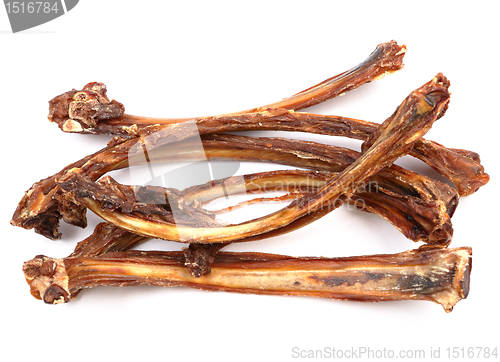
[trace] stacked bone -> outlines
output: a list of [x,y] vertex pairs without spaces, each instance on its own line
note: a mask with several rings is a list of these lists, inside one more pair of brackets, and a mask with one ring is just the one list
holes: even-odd
[[[330,99],[402,68],[406,48],[392,41],[378,46],[366,60],[357,66],[282,101],[242,112],[194,119],[155,119],[125,114],[123,105],[108,98],[104,83],[90,83],[81,90],[71,90],[51,100],[49,119],[66,132],[114,135],[107,147],[68,166],[58,173],[34,184],[18,205],[11,223],[54,239],[61,238],[58,228],[60,218],[75,226],[85,227],[87,208],[106,220],[66,258],[54,259],[40,255],[24,263],[24,272],[33,296],[51,304],[67,302],[84,289],[102,285],[129,286],[146,283],[161,286],[183,285],[202,289],[264,294],[303,295],[361,301],[428,300],[440,303],[447,312],[468,294],[472,248],[448,248],[453,234],[451,219],[460,197],[472,194],[489,180],[475,152],[448,148],[423,138],[434,122],[445,114],[449,100],[449,81],[440,73],[412,92],[382,125],[350,118],[312,114],[297,111]],[[421,248],[397,254],[342,258],[301,258],[258,253],[234,253],[219,251],[232,242],[245,242],[284,234],[311,223],[335,209],[336,199],[352,203],[362,199],[366,209],[388,220],[409,239],[425,243]],[[193,145],[193,136],[200,136],[207,158],[260,161],[297,166],[302,170],[265,172],[218,180],[181,191],[159,187],[122,185],[104,174],[141,162],[140,154],[145,150],[157,161],[175,157],[185,160],[195,159],[199,151]],[[278,185],[290,192],[281,199],[291,199],[290,204],[277,212],[237,224],[224,223],[204,207],[208,202],[228,194],[274,191]],[[344,136],[363,140],[362,152],[306,141],[227,134],[221,132],[246,130],[282,130]],[[393,161],[406,154],[419,158],[447,178],[454,187],[395,165]],[[183,252],[136,251],[131,249],[149,238],[172,240],[190,244]],[[377,190],[367,190],[361,186],[372,180],[377,180]],[[244,187],[233,187],[243,179]]]

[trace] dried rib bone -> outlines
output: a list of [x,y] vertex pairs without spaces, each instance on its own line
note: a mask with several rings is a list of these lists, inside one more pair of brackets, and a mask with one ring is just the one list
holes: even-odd
[[111,252],[98,257],[70,257],[56,260],[41,255],[24,263],[23,270],[33,296],[50,304],[68,302],[82,289],[100,286],[133,286],[144,284],[167,287],[172,286],[184,286],[207,290],[246,293],[282,295],[297,295],[369,302],[401,300],[427,300],[441,304],[446,312],[450,312],[456,303],[468,296],[472,253],[469,247],[462,248],[413,250],[397,254],[338,258],[297,258],[278,255],[255,253],[220,253],[215,256],[211,274],[197,278],[189,274],[188,270],[184,265],[184,256],[182,252],[149,252],[139,251]]
[[[337,177],[330,180],[314,194],[310,194],[285,208],[271,215],[240,224],[221,227],[198,228],[170,225],[166,223],[156,223],[119,212],[110,212],[102,208],[98,200],[86,196],[80,197],[78,188],[73,186],[82,182],[81,176],[85,175],[85,170],[69,172],[59,179],[59,185],[73,202],[81,203],[106,220],[128,230],[142,235],[185,242],[209,243],[214,242],[226,242],[267,232],[289,224],[311,212],[319,210],[337,199],[343,194],[352,195],[355,191],[349,191],[349,186],[367,181],[411,148],[427,131],[435,120],[444,114],[449,100],[448,81],[442,74],[438,74],[435,78],[410,94],[397,109],[395,113],[382,125],[382,131],[379,136],[371,142],[372,146]],[[165,144],[169,136],[177,138],[170,133],[162,137],[156,138],[156,142]],[[134,139],[118,145],[119,146],[135,141]]]
[[[280,108],[297,110],[315,105],[354,89],[364,84],[380,78],[387,74],[400,70],[403,66],[403,58],[407,47],[398,45],[394,40],[386,43],[379,44],[366,60],[349,70],[326,80],[295,95],[274,103],[245,111],[232,113],[232,115],[250,113],[263,109],[272,108]],[[80,93],[73,89],[53,99],[50,104],[49,120],[58,124],[63,131],[74,132],[93,133],[92,129],[97,133],[103,133],[99,130],[101,125],[92,120],[104,120],[114,118],[121,122],[131,125],[150,122],[151,118],[133,116],[117,112],[115,117],[110,117],[109,112],[96,111],[97,105],[93,105],[89,117],[73,118],[70,113],[74,102],[82,102],[78,97]],[[103,107],[108,107],[110,102],[106,95],[106,87],[101,83],[92,82],[83,88],[82,92],[93,91],[93,99],[103,99]],[[170,124],[189,119],[158,119],[157,123]],[[86,120],[81,123],[81,118]]]

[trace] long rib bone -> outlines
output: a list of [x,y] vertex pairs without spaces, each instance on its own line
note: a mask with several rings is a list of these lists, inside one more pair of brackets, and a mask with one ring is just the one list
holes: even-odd
[[[379,44],[366,60],[351,69],[324,81],[297,94],[274,103],[240,112],[236,112],[226,115],[233,115],[250,113],[269,108],[277,108],[297,110],[312,106],[343,94],[362,85],[381,78],[386,75],[399,70],[403,67],[403,58],[407,47],[399,46],[394,40],[386,43]],[[106,93],[106,88],[104,84],[94,82],[89,84],[80,91],[74,89],[59,96],[50,101],[50,107],[49,120],[58,124],[63,131],[70,132],[93,133],[108,133],[102,129],[104,121],[114,119],[119,123],[129,125],[150,124],[152,119],[150,118],[124,114],[121,103],[109,100]],[[179,119],[157,119],[154,123],[171,124],[193,119],[181,118]],[[108,110],[111,106],[113,111]]]
[[56,304],[70,301],[82,289],[100,286],[133,286],[144,284],[167,287],[174,286],[184,286],[207,290],[260,294],[308,296],[368,302],[402,300],[427,300],[441,304],[446,312],[450,312],[458,301],[467,297],[469,289],[469,278],[471,267],[471,248],[464,247],[451,249],[432,249],[414,250],[392,255],[378,255],[342,258],[297,258],[286,256],[256,253],[230,253],[222,252],[216,255],[211,274],[197,278],[189,274],[188,270],[184,265],[184,256],[182,252],[147,252],[141,251],[111,252],[98,257],[70,257],[62,259],[55,259],[39,256],[23,264],[23,270],[33,296],[50,304]]

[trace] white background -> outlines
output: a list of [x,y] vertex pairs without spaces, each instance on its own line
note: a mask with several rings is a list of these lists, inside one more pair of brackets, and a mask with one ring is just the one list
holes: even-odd
[[[225,2],[109,1],[86,0],[55,21],[12,35],[5,10],[0,9],[0,109],[3,139],[3,155],[1,223],[2,237],[2,314],[0,354],[14,360],[156,360],[160,361],[197,360],[216,356],[220,361],[295,360],[293,350],[349,349],[363,347],[378,350],[424,350],[428,359],[431,351],[439,350],[444,361],[449,347],[498,347],[498,262],[500,254],[496,197],[498,173],[498,86],[499,32],[494,1],[456,2],[447,1],[391,2],[282,1]],[[439,305],[428,302],[357,303],[300,297],[242,295],[177,288],[168,289],[144,286],[131,288],[97,288],[85,291],[68,304],[52,306],[32,298],[21,271],[22,263],[38,254],[61,258],[71,253],[76,243],[89,235],[99,218],[89,214],[89,228],[82,230],[61,224],[62,239],[54,242],[32,232],[8,224],[22,193],[35,182],[59,171],[66,165],[104,146],[110,137],[65,134],[47,120],[48,99],[94,80],[106,83],[109,96],[125,104],[127,113],[163,117],[184,117],[225,113],[274,102],[348,69],[365,59],[379,43],[393,39],[408,46],[404,70],[308,110],[315,113],[334,114],[382,122],[409,93],[441,71],[451,80],[453,95],[447,115],[437,122],[426,138],[451,147],[477,151],[492,180],[474,195],[461,199],[453,221],[455,231],[452,246],[472,246],[474,255],[470,296],[447,315]],[[300,256],[342,256],[400,252],[418,246],[398,233],[391,225],[377,216],[341,209],[290,235],[249,244],[229,246],[228,250],[261,251]],[[358,141],[293,134],[298,137],[360,149]],[[142,247],[147,249],[180,250],[180,244],[155,240]],[[430,175],[436,175],[420,162],[407,157],[397,163]],[[240,172],[258,172],[266,167],[252,163],[241,168]],[[260,208],[260,216],[270,208]]]

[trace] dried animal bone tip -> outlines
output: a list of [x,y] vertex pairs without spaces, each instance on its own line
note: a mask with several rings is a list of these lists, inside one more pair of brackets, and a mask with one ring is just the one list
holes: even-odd
[[53,284],[46,290],[44,294],[43,299],[46,304],[56,304],[65,303],[69,301],[69,294],[64,289],[59,286],[55,284]]
[[65,132],[70,132],[77,133],[82,131],[83,129],[82,125],[78,122],[74,120],[70,119],[69,119],[62,123],[61,129]]
[[407,49],[405,45],[401,46],[401,47],[400,51],[396,53],[396,55],[400,55],[406,53],[407,51]]
[[36,257],[28,261],[23,264],[23,271],[26,280],[30,286],[31,293],[35,298],[44,300],[46,304],[55,304],[64,303],[69,301],[70,292],[68,288],[68,277],[63,259],[50,258],[43,255],[37,255]]
[[450,83],[447,77],[442,74],[444,73],[439,73],[431,80],[434,82],[442,85],[446,87],[447,89],[450,85]]
[[466,299],[469,293],[470,287],[470,276],[472,265],[472,249],[469,247],[465,247],[461,248],[457,248],[455,253],[457,257],[456,267],[452,282],[455,292],[451,293],[440,293],[435,296],[436,301],[443,306],[444,310],[448,313],[452,311],[455,304],[462,299]]
[[406,51],[406,45],[399,45],[396,40],[390,40],[390,41],[378,44],[376,49],[383,48],[392,51],[397,55],[404,54]]
[[114,100],[108,100],[106,87],[103,83],[91,82],[84,86],[82,90],[72,90],[64,93],[52,99],[49,103],[49,120],[58,124],[61,129],[66,132],[81,132],[85,128],[93,127],[101,120],[105,120],[117,118],[123,115],[125,108],[122,104]]

